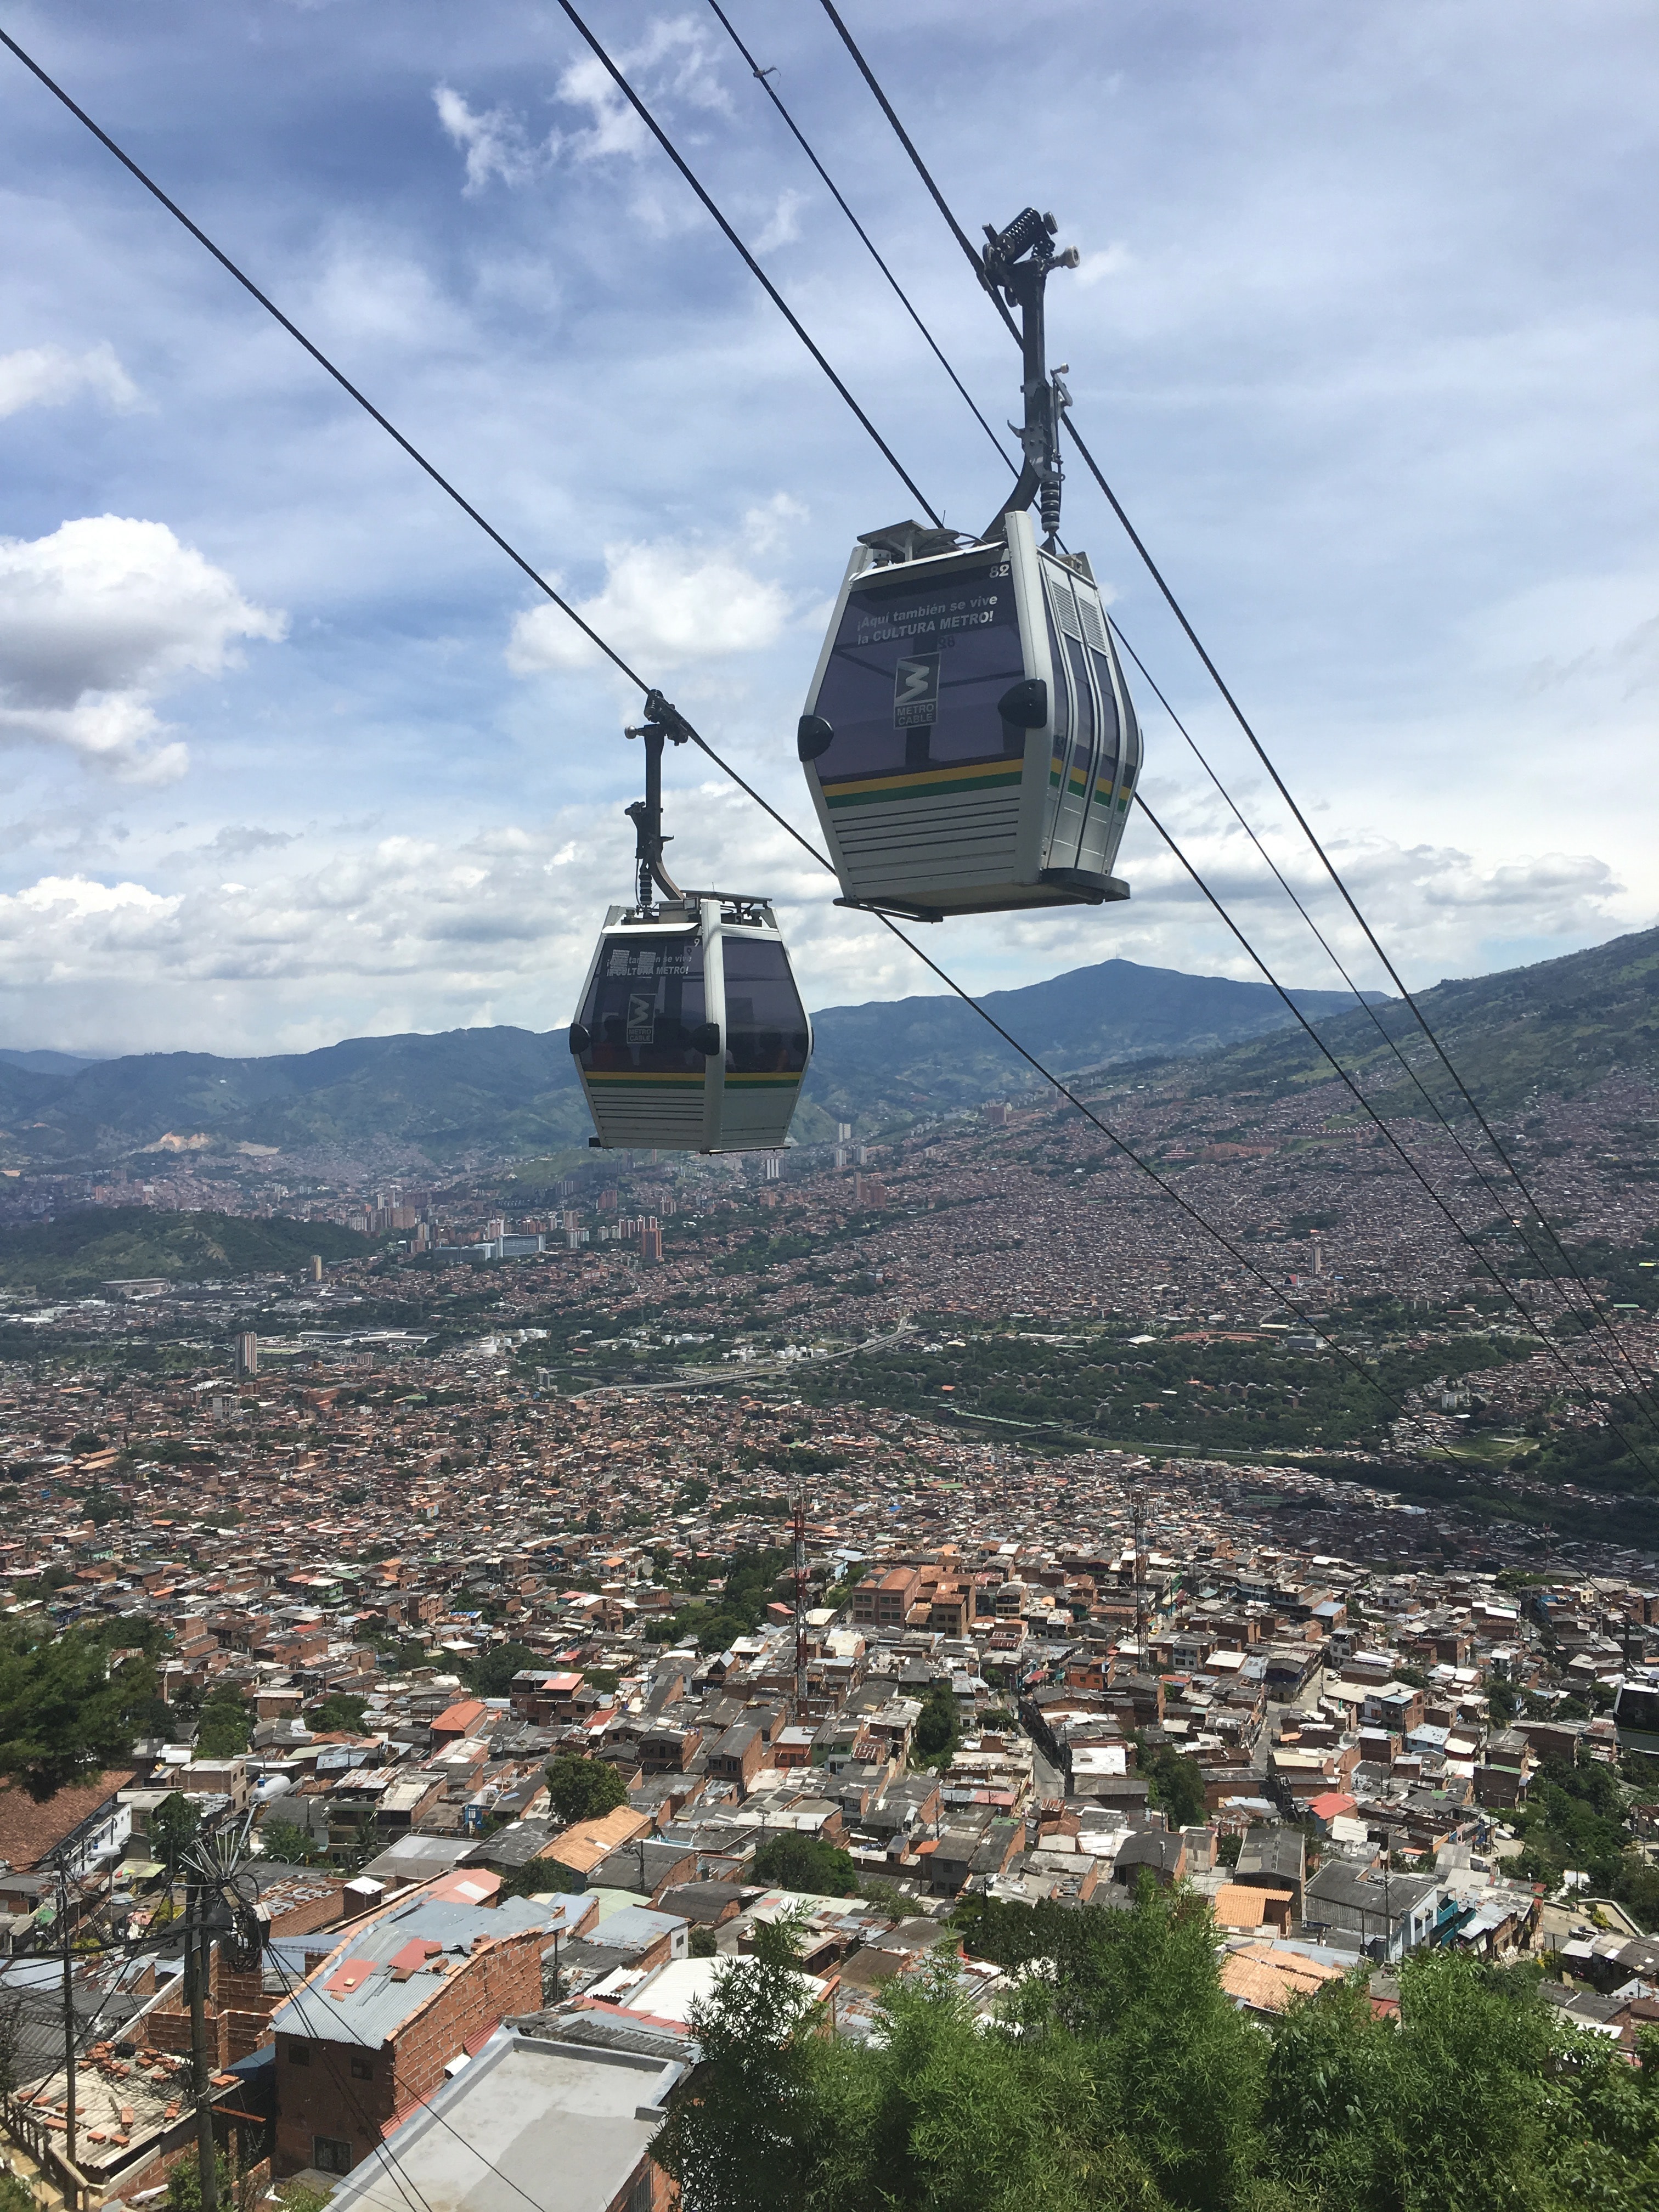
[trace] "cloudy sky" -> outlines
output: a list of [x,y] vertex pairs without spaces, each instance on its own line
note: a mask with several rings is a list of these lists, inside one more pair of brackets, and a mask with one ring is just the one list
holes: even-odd
[[[1653,735],[1659,676],[1659,552],[1653,515],[1659,26],[1642,0],[1360,0],[1352,7],[1224,0],[849,0],[847,14],[966,227],[1052,207],[1083,263],[1051,286],[1051,328],[1086,437],[1408,978],[1420,983],[1568,951],[1659,920]],[[82,1049],[292,1050],[371,1031],[565,1021],[602,908],[627,887],[635,697],[585,656],[526,581],[9,55],[0,57],[0,1043]],[[553,6],[514,0],[13,0],[5,25],[503,530],[799,824],[811,824],[792,737],[831,594],[854,538],[915,505]],[[995,511],[1002,468],[707,8],[593,0],[589,16],[935,505],[964,527]],[[1017,410],[1014,353],[814,0],[729,10],[993,421]],[[672,857],[687,875],[775,893],[814,1006],[935,988],[884,933],[830,904],[833,886],[703,763],[671,763]],[[927,940],[975,988],[1025,981],[1112,955],[1214,974],[1251,971],[1139,823],[1124,842],[1129,907],[946,925]],[[1121,624],[1284,865],[1347,947],[1352,935],[1091,484],[1073,471],[1065,530],[1109,582]],[[1149,698],[1149,791],[1289,981],[1335,980]]]

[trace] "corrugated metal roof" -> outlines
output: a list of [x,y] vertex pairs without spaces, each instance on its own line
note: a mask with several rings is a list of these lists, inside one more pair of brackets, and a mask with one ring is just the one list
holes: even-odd
[[[437,1974],[459,1970],[481,1939],[501,1940],[532,1928],[547,1933],[549,1942],[561,1913],[523,1898],[490,1910],[422,1896],[349,1933],[341,1948],[348,1955],[331,1958],[272,2017],[276,2033],[379,2048],[432,1993]],[[419,1964],[404,1965],[418,1944],[422,1955]]]

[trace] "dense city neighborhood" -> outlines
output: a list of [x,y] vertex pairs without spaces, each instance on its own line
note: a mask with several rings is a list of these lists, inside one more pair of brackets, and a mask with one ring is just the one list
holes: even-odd
[[[223,1280],[125,1276],[64,1297],[12,1285],[0,1419],[9,1661],[0,1808],[0,1998],[10,2023],[6,2125],[39,2190],[82,2206],[145,2203],[196,2151],[192,2034],[212,2069],[212,2125],[231,2170],[370,2205],[392,2176],[429,2195],[462,2151],[488,2160],[507,2112],[550,2126],[580,2111],[594,2212],[672,2202],[673,2148],[729,1972],[781,1975],[824,2034],[878,2058],[906,1991],[997,2021],[1028,1987],[1029,1929],[1202,1909],[1226,2005],[1266,2028],[1326,1988],[1359,1985],[1383,2019],[1425,1960],[1539,1967],[1553,2019],[1633,2062],[1659,2018],[1659,1571],[1640,1501],[1572,1460],[1632,1417],[1619,1362],[1653,1372],[1651,1297],[1619,1298],[1646,1215],[1619,1164],[1606,1090],[1543,1137],[1553,1197],[1622,1259],[1594,1283],[1616,1357],[1561,1294],[1521,1316],[1446,1255],[1399,1178],[1344,1139],[1298,1164],[1295,1215],[1239,1244],[1248,1274],[1112,1162],[1093,1133],[1030,1103],[945,1121],[902,1139],[737,1164],[619,1161],[571,1172],[538,1208],[483,1212],[503,1189],[379,1188],[354,1220],[367,1250]],[[1212,1214],[1323,1127],[1307,1102],[1224,1140],[1163,1107],[1136,1134]],[[235,1838],[234,1885],[215,1891],[199,1854],[208,1836]]]

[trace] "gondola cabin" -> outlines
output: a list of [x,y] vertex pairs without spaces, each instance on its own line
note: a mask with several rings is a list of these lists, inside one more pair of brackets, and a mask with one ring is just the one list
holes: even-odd
[[1129,887],[1112,872],[1142,755],[1139,731],[1087,557],[1041,550],[1028,513],[1013,510],[1000,520],[996,540],[959,546],[955,533],[904,524],[861,538],[848,567],[799,729],[799,751],[845,901],[935,919],[949,915],[1127,899]]
[[773,911],[765,902],[690,896],[642,911],[611,907],[569,1031],[570,1046],[601,1146],[715,1152],[782,1147],[811,1051],[811,1029]]

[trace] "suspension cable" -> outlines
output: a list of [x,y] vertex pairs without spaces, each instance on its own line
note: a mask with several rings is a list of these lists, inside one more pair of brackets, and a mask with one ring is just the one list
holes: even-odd
[[940,518],[813,339],[600,42],[595,37],[568,0],[558,0],[564,13],[763,289],[784,317],[912,495],[920,501],[937,528],[943,526]]
[[[480,512],[58,84],[2,28],[3,43],[475,523],[629,679],[650,696],[647,683]],[[1315,1317],[1267,1276],[1037,1057],[1018,1042],[973,996],[884,914],[876,918],[954,994],[973,1008],[1044,1080],[1097,1128],[1279,1304],[1311,1328]],[[937,514],[664,133],[568,0],[559,0],[562,8],[824,371],[883,453],[936,523]],[[678,725],[707,757],[825,869],[834,872],[831,862],[748,783],[681,716]],[[1403,1419],[1406,1410],[1359,1360],[1332,1340],[1333,1350]]]
[[[1618,1356],[1640,1383],[1640,1371],[1613,1321],[1477,1101],[1299,805],[1077,428],[1070,410],[1062,410],[1062,423],[1142,562],[1346,907],[1476,1122],[1586,1301],[1585,1309],[1610,1338]],[[1015,340],[1020,337],[1002,301],[988,283],[982,258],[961,226],[832,0],[820,3],[952,234]]]
[[[1139,792],[1135,801],[1164,844],[1367,1116],[1529,1330],[1535,1332],[1564,1371],[1572,1376],[1571,1364],[1455,1215],[1350,1073],[1344,1067],[1152,808]],[[1614,1423],[1615,1431],[1647,1474],[1659,1476],[1629,1436]],[[1659,1434],[1653,1413],[1638,1396],[1634,1401],[1638,1411]],[[1605,1348],[1596,1346],[1605,1362]]]
[[[1581,1314],[1584,1310],[1567,1294],[1566,1285],[1553,1269],[1547,1254],[1538,1251],[1525,1221],[1515,1222],[1507,1202],[1429,1090],[1371,1002],[1366,999],[1231,795],[1117,623],[1109,613],[1107,618],[1112,631],[1218,792],[1375,1028],[1377,1034],[1488,1196],[1512,1222],[1527,1254],[1564,1300],[1567,1310]],[[1648,1419],[1653,1419],[1642,1396],[1642,1373],[1631,1364],[1637,1378],[1637,1398]],[[1231,928],[1231,918],[1218,906]]]
[[868,233],[799,128],[771,81],[775,70],[761,68],[717,0],[708,0],[708,5],[825,186],[848,222],[950,380],[1012,472],[1018,476],[1020,466],[1008,453],[999,435],[981,410]]

